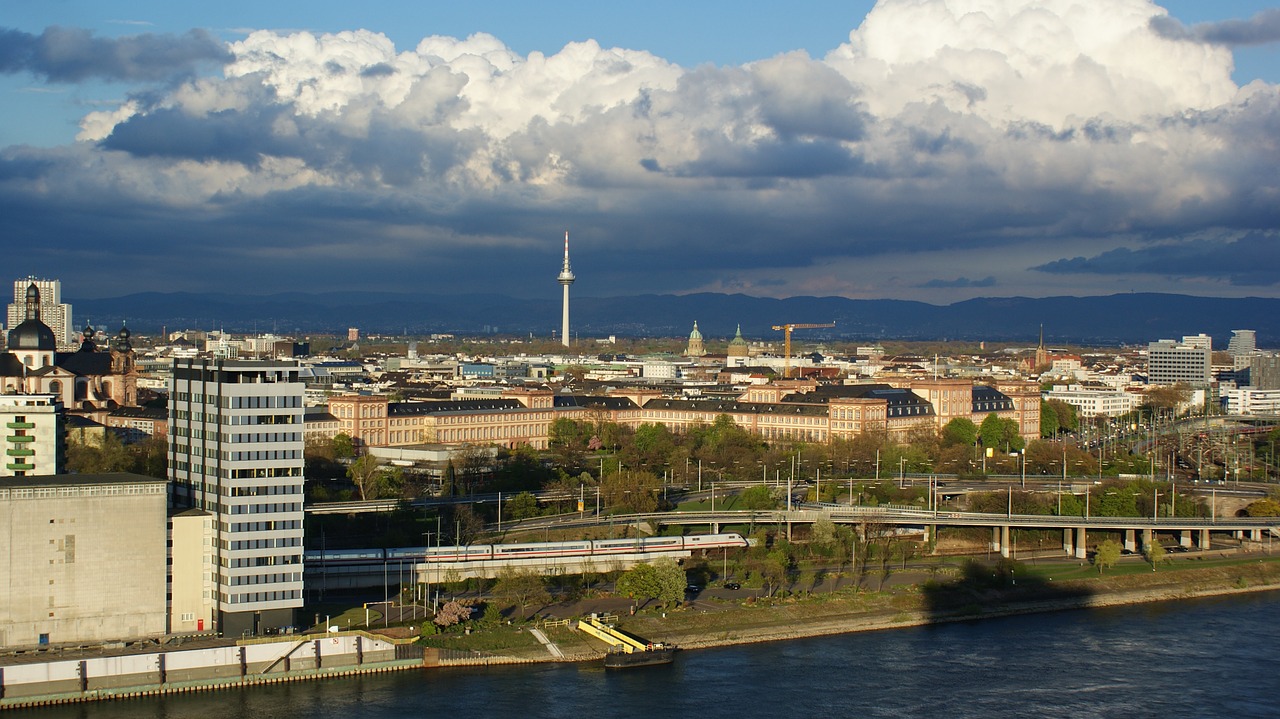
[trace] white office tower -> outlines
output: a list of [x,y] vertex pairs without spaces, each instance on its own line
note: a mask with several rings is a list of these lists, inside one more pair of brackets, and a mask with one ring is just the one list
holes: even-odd
[[217,630],[224,636],[235,636],[295,625],[294,611],[302,606],[303,597],[304,387],[297,362],[273,361],[175,359],[170,389],[169,454],[172,505],[176,508],[196,508],[215,514],[214,554],[217,567]]
[[14,281],[14,298],[7,311],[7,327],[11,330],[28,318],[26,300],[30,286],[35,285],[39,292],[40,306],[39,318],[52,330],[58,347],[63,348],[78,347],[80,340],[80,334],[73,322],[71,305],[62,303],[60,281],[33,277],[29,277]]
[[1251,357],[1257,353],[1256,340],[1256,332],[1252,330],[1233,330],[1233,336],[1230,338],[1227,351],[1233,357],[1233,369],[1238,370],[1250,366]]
[[563,345],[567,347],[570,345],[569,334],[569,287],[576,279],[571,269],[569,255],[569,234],[566,230],[564,242],[564,255],[562,269],[558,277],[558,281],[563,288],[562,323],[561,336]]
[[1194,388],[1207,387],[1211,381],[1211,349],[1202,343],[1191,344],[1176,343],[1170,339],[1149,343],[1148,350],[1148,385],[1172,385],[1183,382]]

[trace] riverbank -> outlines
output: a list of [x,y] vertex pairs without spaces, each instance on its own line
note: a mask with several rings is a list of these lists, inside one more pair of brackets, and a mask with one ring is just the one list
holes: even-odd
[[[828,593],[796,593],[783,598],[749,598],[741,601],[699,600],[676,609],[644,609],[633,615],[619,610],[621,628],[649,641],[673,644],[687,650],[928,625],[1015,615],[1111,607],[1265,591],[1280,591],[1280,559],[1265,555],[1240,555],[1229,558],[1189,557],[1152,571],[1146,562],[1134,561],[1099,577],[1092,566],[1061,562],[1022,567],[1011,576],[932,578],[913,584],[901,584],[877,591],[843,589]],[[544,645],[531,641],[522,646],[509,638],[502,650],[484,652],[487,664],[594,660],[603,655],[601,646],[565,628],[551,634],[565,657],[554,656]],[[585,609],[579,603],[550,608],[552,616]]]

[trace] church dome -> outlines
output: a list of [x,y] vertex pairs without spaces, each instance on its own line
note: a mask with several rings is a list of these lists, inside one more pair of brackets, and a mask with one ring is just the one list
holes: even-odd
[[22,350],[55,351],[57,346],[57,342],[53,332],[48,326],[38,319],[28,319],[18,325],[8,333],[8,350]]
[[729,343],[728,351],[727,352],[728,356],[744,357],[748,356],[749,352],[748,344],[741,334],[741,329],[739,324],[734,338]]
[[34,282],[28,286],[26,293],[26,309],[25,320],[10,331],[8,337],[8,350],[14,350],[56,351],[57,341],[52,330],[40,318],[40,293]]
[[690,340],[699,340],[703,339],[702,335],[699,330],[695,320],[693,327],[693,329],[689,337]]

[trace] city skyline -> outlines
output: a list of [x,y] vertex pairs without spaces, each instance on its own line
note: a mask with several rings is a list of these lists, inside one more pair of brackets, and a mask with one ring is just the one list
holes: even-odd
[[484,14],[386,5],[361,10],[237,4],[196,14],[155,3],[133,3],[125,15],[80,2],[20,8],[0,32],[0,88],[18,109],[0,124],[0,228],[15,275],[59,276],[82,297],[110,297],[140,290],[258,292],[319,289],[502,293],[550,299],[563,229],[573,231],[579,273],[574,296],[709,292],[911,299],[941,304],[978,296],[1098,295],[1131,290],[1228,297],[1280,295],[1275,127],[1280,118],[1280,10],[1265,3],[1026,2],[820,3],[796,15],[765,8],[743,13],[717,3],[681,14],[665,4],[643,18],[563,6],[534,21],[516,6]]

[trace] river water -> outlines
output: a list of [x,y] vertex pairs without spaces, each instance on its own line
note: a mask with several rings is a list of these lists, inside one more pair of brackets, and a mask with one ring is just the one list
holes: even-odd
[[712,719],[768,716],[997,718],[1002,717],[1280,717],[1280,591],[1253,595],[1027,616],[686,652],[673,665],[607,672],[595,665],[543,665],[425,670],[170,697],[27,710],[23,717],[107,719],[230,719],[450,717]]

